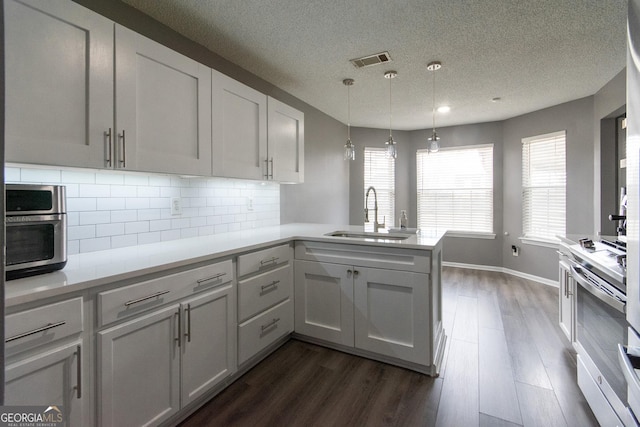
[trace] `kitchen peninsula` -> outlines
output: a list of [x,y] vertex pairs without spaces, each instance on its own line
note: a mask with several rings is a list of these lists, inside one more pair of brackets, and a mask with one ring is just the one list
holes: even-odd
[[6,283],[7,337],[19,337],[8,344],[7,386],[14,398],[23,401],[34,388],[27,364],[59,349],[65,350],[63,359],[72,362],[58,367],[71,377],[72,394],[63,392],[72,424],[118,425],[125,420],[139,424],[174,423],[192,412],[292,337],[438,376],[446,340],[442,324],[442,291],[441,287],[442,233],[392,234],[364,233],[362,227],[310,224],[284,225],[70,256],[67,268],[58,272],[10,281]]

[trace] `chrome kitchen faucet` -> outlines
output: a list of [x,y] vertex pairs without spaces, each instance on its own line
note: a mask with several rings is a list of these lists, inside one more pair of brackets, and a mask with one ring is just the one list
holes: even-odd
[[369,211],[368,206],[368,199],[370,191],[373,191],[374,195],[374,232],[378,232],[380,227],[385,228],[386,224],[384,223],[385,219],[383,216],[383,222],[378,224],[378,206],[377,193],[374,187],[370,186],[366,191],[365,200],[365,206],[364,210],[365,216],[365,223],[369,222],[368,211]]

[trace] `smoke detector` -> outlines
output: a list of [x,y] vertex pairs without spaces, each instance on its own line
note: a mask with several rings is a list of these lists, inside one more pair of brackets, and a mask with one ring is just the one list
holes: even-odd
[[360,68],[391,62],[392,60],[389,54],[387,51],[383,52],[358,58],[349,60],[356,68]]

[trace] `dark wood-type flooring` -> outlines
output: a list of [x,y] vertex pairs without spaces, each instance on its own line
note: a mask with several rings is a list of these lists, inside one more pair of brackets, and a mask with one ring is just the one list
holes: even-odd
[[439,377],[433,378],[400,368],[294,340],[290,341],[222,392],[184,422],[182,427],[209,426],[466,426],[598,426],[597,422],[576,383],[576,359],[573,349],[558,327],[558,289],[501,273],[451,268],[443,268],[444,326],[448,337],[444,363]]

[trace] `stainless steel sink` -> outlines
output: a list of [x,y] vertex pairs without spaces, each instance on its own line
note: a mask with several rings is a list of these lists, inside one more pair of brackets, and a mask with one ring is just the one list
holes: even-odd
[[411,235],[403,235],[382,233],[368,232],[359,232],[339,231],[336,231],[325,234],[326,236],[337,237],[374,240],[379,241],[399,241],[408,239]]

